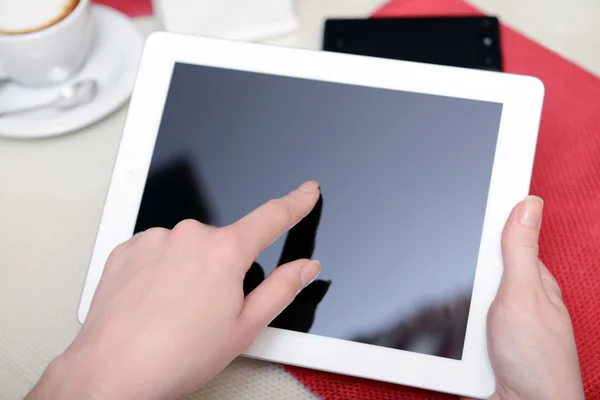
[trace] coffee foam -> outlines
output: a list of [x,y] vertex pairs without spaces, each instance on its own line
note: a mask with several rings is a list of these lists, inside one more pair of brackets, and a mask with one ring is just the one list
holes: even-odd
[[41,30],[59,22],[71,13],[77,5],[80,0],[0,0],[0,34],[16,34],[32,32]]

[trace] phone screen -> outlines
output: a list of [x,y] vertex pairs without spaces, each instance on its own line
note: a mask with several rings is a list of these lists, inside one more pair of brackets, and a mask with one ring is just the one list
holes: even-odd
[[502,71],[502,63],[499,22],[496,17],[441,17],[439,18],[400,18],[360,19],[333,19],[326,21],[323,50],[376,57],[486,70]]

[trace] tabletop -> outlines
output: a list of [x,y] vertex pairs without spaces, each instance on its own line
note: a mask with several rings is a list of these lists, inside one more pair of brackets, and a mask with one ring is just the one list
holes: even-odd
[[[66,348],[80,328],[76,318],[76,311],[127,110],[126,104],[110,117],[90,127],[75,133],[45,140],[23,141],[0,139],[0,400],[22,398],[37,380],[50,360]],[[472,4],[486,12],[499,16],[502,21],[592,72],[600,76],[600,53],[597,42],[600,35],[600,1],[593,0],[471,0]],[[316,398],[277,365],[239,358],[211,383],[190,398],[205,399],[312,399]],[[299,30],[289,35],[265,41],[270,44],[316,49],[320,47],[323,23],[327,17],[366,17],[385,2],[381,0],[295,0],[296,9],[301,25]],[[139,28],[146,35],[155,29],[155,21],[150,17],[135,19]]]

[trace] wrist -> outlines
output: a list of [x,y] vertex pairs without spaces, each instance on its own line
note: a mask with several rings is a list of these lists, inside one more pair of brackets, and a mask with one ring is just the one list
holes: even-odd
[[562,387],[558,390],[552,389],[546,387],[530,388],[527,390],[522,391],[509,389],[501,385],[497,385],[495,394],[488,400],[529,400],[535,398],[535,399],[552,400],[561,400],[565,399],[574,400],[585,400],[585,396],[582,384],[580,384],[572,387]]
[[79,363],[72,359],[68,355],[63,354],[51,362],[42,376],[30,393],[26,396],[25,400],[65,400],[78,399],[101,400],[111,398],[104,388],[97,376],[94,376],[94,371]]

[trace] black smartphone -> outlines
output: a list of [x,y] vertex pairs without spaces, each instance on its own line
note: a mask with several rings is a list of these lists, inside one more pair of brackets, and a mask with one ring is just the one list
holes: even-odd
[[486,70],[503,71],[500,37],[500,26],[497,18],[489,16],[476,17],[396,18],[355,19],[331,19],[326,21],[325,26],[323,50],[368,56]]

